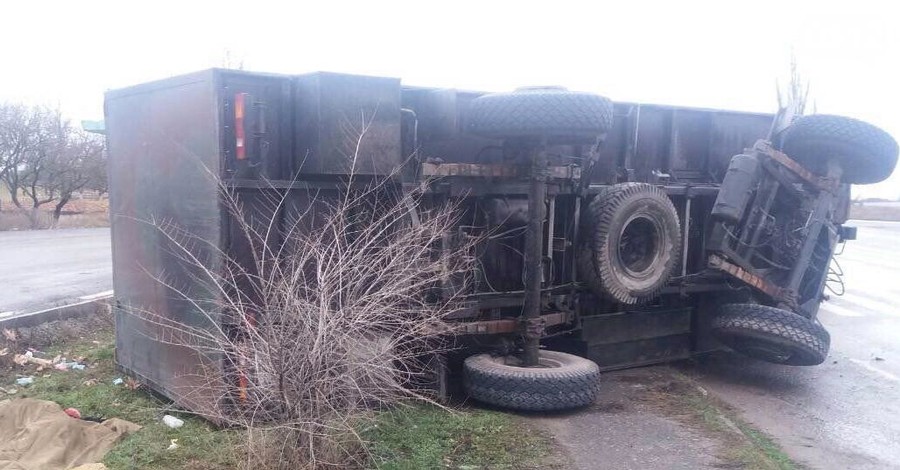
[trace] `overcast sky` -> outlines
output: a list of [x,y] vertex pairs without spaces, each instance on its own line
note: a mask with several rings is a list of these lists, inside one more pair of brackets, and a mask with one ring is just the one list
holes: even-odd
[[[4,2],[0,38],[0,101],[22,101],[58,105],[73,119],[101,119],[104,90],[225,64],[226,54],[249,70],[289,73],[323,70],[401,77],[406,84],[502,91],[525,85],[557,84],[578,90],[599,92],[615,100],[772,112],[776,109],[775,80],[787,78],[791,55],[795,55],[820,113],[843,114],[872,122],[900,138],[900,32],[900,7],[889,1],[585,1],[509,2],[493,1],[317,1],[313,2],[225,1],[27,1]],[[858,195],[900,198],[900,174],[879,185],[857,188]]]

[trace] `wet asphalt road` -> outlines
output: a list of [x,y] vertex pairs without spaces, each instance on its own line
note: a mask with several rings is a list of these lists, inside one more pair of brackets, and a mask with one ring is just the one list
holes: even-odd
[[0,318],[77,301],[79,297],[88,296],[112,289],[112,273],[109,228],[91,228],[30,231],[0,231]]
[[900,468],[900,307],[900,222],[852,221],[859,228],[857,240],[849,242],[837,260],[843,270],[846,293],[823,304],[819,317],[831,334],[831,352],[826,362],[820,366],[803,368],[776,366],[724,354],[701,359],[687,369],[703,386],[739,410],[749,422],[775,437],[791,457],[810,468],[833,469]]

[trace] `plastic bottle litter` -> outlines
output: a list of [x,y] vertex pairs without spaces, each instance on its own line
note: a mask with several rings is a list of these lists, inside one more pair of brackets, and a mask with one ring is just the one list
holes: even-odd
[[114,385],[122,385],[124,382],[125,381],[121,378],[117,378],[112,381],[113,386]]
[[73,370],[79,370],[81,371],[85,370],[86,366],[83,364],[77,364],[77,363],[71,366],[72,371]]
[[16,380],[16,384],[20,386],[26,386],[31,384],[35,381],[33,377],[21,377],[23,378],[19,378]]
[[173,429],[183,427],[184,421],[176,417],[169,415],[165,415],[162,419],[163,423],[164,423],[169,427]]

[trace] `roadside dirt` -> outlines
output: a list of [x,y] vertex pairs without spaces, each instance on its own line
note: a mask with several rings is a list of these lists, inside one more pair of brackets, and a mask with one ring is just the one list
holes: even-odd
[[525,422],[549,433],[569,462],[563,468],[582,469],[677,469],[722,468],[774,469],[795,467],[768,438],[743,424],[727,406],[718,402],[686,377],[669,367],[650,367],[604,374],[600,393],[594,405],[586,409],[568,413],[548,415],[523,415]]
[[[113,320],[108,307],[104,306],[97,309],[97,313],[85,317],[49,322],[32,327],[12,328],[7,328],[0,325],[0,375],[6,374],[17,369],[14,359],[15,355],[30,350],[40,350],[46,347],[85,337],[97,331],[111,328]],[[0,393],[0,399],[4,398]]]

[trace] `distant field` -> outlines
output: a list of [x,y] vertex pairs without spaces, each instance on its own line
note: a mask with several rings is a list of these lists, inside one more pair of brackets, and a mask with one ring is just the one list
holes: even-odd
[[[108,210],[109,204],[108,199],[85,198],[72,200],[65,206],[59,222],[58,228],[77,228],[104,227],[109,225]],[[0,230],[26,230],[31,229],[28,217],[19,210],[9,201],[8,196],[0,198],[1,207],[0,212]],[[40,228],[45,228],[50,226],[53,203],[48,203],[41,207],[40,222]]]
[[900,202],[876,202],[878,203],[852,204],[850,211],[850,219],[867,220],[900,221]]

